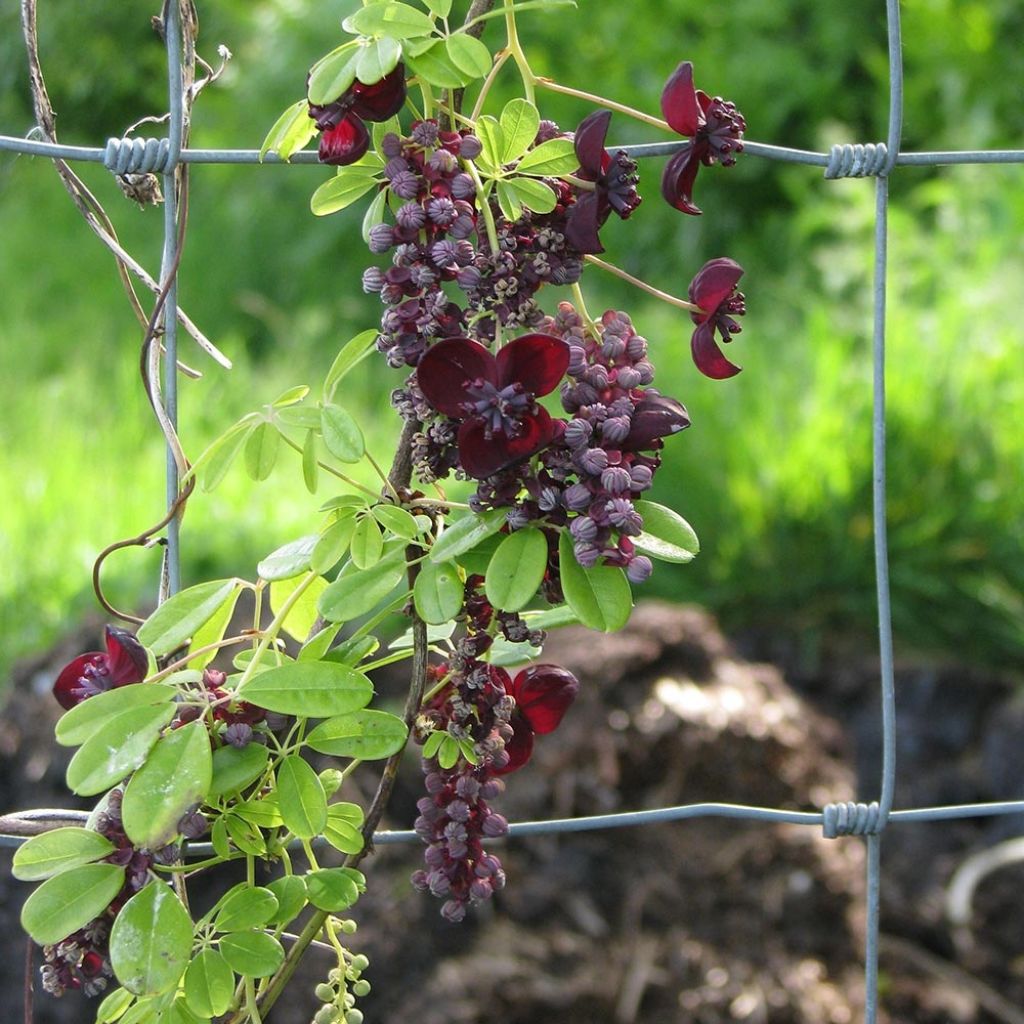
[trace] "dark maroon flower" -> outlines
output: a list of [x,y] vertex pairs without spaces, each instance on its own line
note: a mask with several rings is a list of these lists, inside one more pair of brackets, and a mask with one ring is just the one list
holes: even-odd
[[462,421],[457,442],[461,466],[469,476],[482,479],[547,447],[555,437],[558,429],[548,412],[536,402],[536,398],[552,392],[568,368],[569,348],[563,340],[544,334],[528,334],[514,340],[500,349],[496,357],[480,344],[462,336],[435,343],[421,358],[415,371],[419,387],[432,407],[446,416]]
[[733,317],[744,315],[746,311],[744,295],[736,290],[736,286],[744,271],[736,262],[728,258],[717,258],[707,262],[696,275],[689,287],[689,299],[703,311],[691,313],[692,320],[698,325],[692,336],[691,347],[694,361],[700,372],[713,379],[726,379],[739,373],[741,369],[726,358],[716,343],[714,336],[716,329],[725,343],[731,341],[731,335],[741,332],[741,327]]
[[54,695],[63,708],[70,709],[88,697],[117,687],[140,682],[146,677],[148,670],[148,658],[145,650],[131,633],[115,627],[106,626],[107,652],[89,652],[80,656],[67,665],[60,673],[53,687]]
[[737,154],[743,151],[742,137],[746,127],[745,120],[734,104],[719,97],[710,97],[702,91],[694,88],[692,62],[683,61],[665,84],[661,99],[662,110],[666,120],[674,131],[691,139],[691,143],[672,157],[666,165],[662,180],[662,193],[668,203],[687,214],[698,215],[702,212],[692,199],[692,189],[700,164],[710,166],[719,161],[724,166],[734,165]]
[[691,422],[685,407],[675,399],[665,396],[647,393],[639,402],[634,409],[628,434],[621,444],[622,451],[639,451],[653,449],[660,439],[685,429]]
[[340,97],[329,104],[309,106],[309,116],[314,119],[322,133],[319,148],[320,162],[336,165],[346,165],[356,162],[366,153],[369,145],[369,135],[363,121],[382,122],[398,113],[404,104],[406,93],[404,64],[399,64],[395,69],[376,83],[369,85],[356,81]]
[[599,230],[613,209],[623,219],[627,219],[641,201],[637,188],[637,165],[622,149],[612,155],[603,147],[612,112],[605,110],[588,115],[575,131],[575,150],[580,166],[577,176],[586,181],[594,182],[596,187],[592,190],[582,191],[568,212],[565,235],[570,245],[580,253],[599,253],[605,251],[599,240]]
[[504,746],[509,758],[508,763],[497,774],[506,774],[523,766],[531,758],[535,735],[545,735],[556,729],[579,690],[579,682],[573,674],[556,665],[537,664],[520,671],[512,682],[506,684],[506,692],[514,698],[516,706],[510,721],[515,734]]

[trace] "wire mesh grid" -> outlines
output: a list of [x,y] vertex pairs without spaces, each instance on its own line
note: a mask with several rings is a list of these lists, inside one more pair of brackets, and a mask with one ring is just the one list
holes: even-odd
[[[1024,150],[984,150],[900,152],[903,105],[903,68],[899,0],[885,0],[889,82],[889,113],[886,139],[878,143],[835,145],[826,154],[745,140],[745,153],[756,157],[824,168],[824,178],[871,177],[875,179],[872,357],[872,497],[882,721],[882,757],[878,801],[829,804],[817,813],[723,803],[701,803],[632,812],[510,824],[510,837],[634,827],[706,817],[821,827],[824,837],[862,836],[866,844],[865,1024],[875,1024],[878,1012],[879,909],[881,840],[884,830],[891,825],[1024,813],[1023,800],[893,810],[895,766],[895,694],[886,515],[886,478],[885,341],[889,179],[896,167],[962,164],[1024,163]],[[167,0],[163,11],[168,64],[169,136],[158,139],[111,139],[100,149],[0,135],[0,151],[103,164],[112,174],[155,173],[163,176],[165,204],[160,289],[166,296],[163,312],[164,379],[163,404],[170,424],[177,426],[177,332],[179,315],[176,290],[179,238],[175,191],[176,175],[181,164],[232,164],[295,165],[319,163],[316,152],[297,152],[287,164],[272,153],[262,158],[257,150],[184,148],[182,40],[179,2]],[[180,588],[180,549],[176,517],[167,526],[165,590],[172,594]],[[4,816],[7,821],[45,818],[48,825],[83,822],[82,812],[45,810]],[[685,142],[620,146],[636,159],[674,154]],[[179,476],[173,453],[167,450],[167,505],[179,498]],[[377,831],[375,844],[419,843],[417,833],[408,831]],[[209,844],[190,844],[190,854],[206,855],[213,851]],[[20,836],[0,835],[0,845],[17,845],[25,840]]]

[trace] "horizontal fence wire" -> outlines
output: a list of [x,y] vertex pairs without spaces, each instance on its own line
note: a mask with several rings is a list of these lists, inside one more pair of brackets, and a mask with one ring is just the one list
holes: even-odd
[[[744,152],[753,157],[823,168],[825,178],[874,177],[876,194],[873,285],[872,498],[882,704],[882,762],[879,801],[836,803],[814,812],[720,803],[698,803],[657,809],[509,824],[510,838],[644,826],[710,818],[819,827],[828,839],[853,834],[867,838],[867,911],[865,935],[865,1024],[875,1024],[878,1007],[878,942],[881,834],[889,824],[940,822],[955,819],[1024,814],[1024,800],[893,810],[895,777],[895,697],[886,523],[885,312],[886,308],[888,177],[895,167],[979,164],[1024,164],[1024,149],[904,152],[900,150],[903,74],[898,0],[885,0],[889,65],[889,115],[885,142],[836,145],[824,153],[745,140]],[[160,173],[164,179],[164,246],[161,264],[161,287],[166,289],[164,316],[165,346],[164,403],[172,426],[176,419],[176,374],[174,350],[178,312],[176,290],[178,212],[175,205],[178,167],[183,164],[278,165],[321,165],[316,151],[301,151],[286,161],[274,154],[245,149],[194,149],[183,146],[181,14],[177,0],[165,3],[170,114],[168,139],[111,139],[101,148],[60,144],[0,134],[0,152],[102,164],[114,174]],[[0,816],[0,846],[18,846],[33,832],[66,825],[85,825],[87,812],[60,810],[35,810]],[[177,522],[172,520],[161,597],[179,588]],[[687,140],[616,147],[639,159],[672,155],[690,144]],[[372,837],[376,846],[420,842],[414,830],[381,831]],[[179,484],[176,465],[169,448],[167,463],[167,504],[176,500]],[[206,856],[214,851],[209,843],[188,843],[188,856]]]

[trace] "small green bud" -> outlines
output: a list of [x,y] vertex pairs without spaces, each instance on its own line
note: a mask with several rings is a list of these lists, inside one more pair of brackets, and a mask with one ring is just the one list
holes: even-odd
[[360,1010],[356,1009],[351,1009],[346,1013],[345,1020],[345,1024],[363,1024],[364,1016]]
[[325,1003],[331,1003],[334,1001],[336,994],[334,987],[326,983],[319,983],[315,989],[315,994],[318,999]]
[[328,798],[334,795],[341,787],[343,780],[343,774],[339,769],[329,768],[320,772],[318,777]]
[[369,960],[364,954],[360,954],[353,957],[350,962],[350,971],[358,974],[365,970],[369,965]]
[[370,982],[364,979],[361,979],[352,985],[352,992],[358,997],[364,997],[370,992],[371,988]]
[[324,1005],[319,1009],[314,1017],[314,1024],[334,1024],[338,1020],[336,1008],[332,1005]]
[[329,981],[335,984],[340,983],[343,979],[343,972],[338,968],[334,968],[329,971],[328,976]]
[[341,931],[345,934],[348,935],[354,934],[357,930],[357,922],[351,919],[347,919],[340,922]]

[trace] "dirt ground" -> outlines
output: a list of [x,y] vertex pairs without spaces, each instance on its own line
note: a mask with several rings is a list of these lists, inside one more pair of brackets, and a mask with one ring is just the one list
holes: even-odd
[[[368,1024],[619,1024],[845,1024],[863,1019],[864,845],[859,839],[825,840],[819,828],[702,818],[642,828],[507,840],[495,846],[509,875],[505,891],[458,926],[442,921],[437,900],[414,893],[406,881],[421,859],[418,846],[383,846],[366,865],[370,890],[356,909],[360,927],[351,944],[370,958],[373,990],[360,1004]],[[880,754],[877,669],[870,654],[833,644],[811,664],[779,638],[748,636],[729,641],[701,609],[641,603],[624,633],[607,637],[572,628],[551,637],[543,656],[578,673],[582,692],[557,733],[540,739],[533,762],[512,778],[497,807],[513,821],[583,815],[709,801],[817,811],[828,802],[877,796]],[[1024,819],[1015,817],[890,826],[883,839],[881,978],[882,1020],[902,1024],[1024,1024],[1024,864],[994,872],[977,886],[969,924],[955,929],[944,919],[945,887],[964,858],[1021,832]],[[1024,798],[1024,702],[1009,681],[918,661],[898,667],[898,807]],[[76,805],[61,783],[67,752],[50,741],[57,708],[47,691],[57,668],[95,642],[89,633],[18,671],[0,723],[0,809]],[[25,951],[16,916],[29,887],[10,880],[8,850],[0,856],[3,914],[0,992],[4,1020],[20,1019]],[[305,1024],[313,1015],[316,954],[286,1000],[269,1017],[267,1024]],[[388,818],[390,827],[409,828],[422,782],[416,759],[410,756]],[[69,1024],[93,1019],[83,1002],[36,995],[37,1024]],[[399,680],[377,679],[378,690],[398,693]]]

